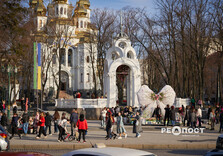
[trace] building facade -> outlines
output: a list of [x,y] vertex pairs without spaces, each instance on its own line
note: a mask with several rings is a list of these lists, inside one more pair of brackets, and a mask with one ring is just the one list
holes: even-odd
[[59,83],[59,78],[58,74],[61,73],[61,90],[67,93],[71,93],[79,91],[85,94],[90,92],[95,86],[94,80],[96,81],[93,77],[93,72],[96,72],[97,49],[95,44],[92,39],[97,32],[96,30],[91,27],[90,20],[90,4],[89,0],[81,0],[77,1],[75,8],[66,0],[53,0],[48,4],[47,8],[43,5],[43,0],[30,0],[30,7],[32,11],[35,29],[34,32],[34,37],[36,42],[41,44],[42,77],[42,83],[44,87],[44,91],[54,90],[55,94]]

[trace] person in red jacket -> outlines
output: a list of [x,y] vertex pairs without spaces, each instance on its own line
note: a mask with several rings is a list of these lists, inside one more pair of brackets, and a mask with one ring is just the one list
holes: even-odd
[[39,127],[40,125],[39,133],[36,138],[37,139],[39,139],[41,136],[42,133],[45,137],[46,138],[47,137],[44,129],[45,123],[45,119],[43,111],[40,115],[39,120]]
[[86,142],[85,139],[86,132],[88,128],[88,127],[86,119],[84,119],[84,114],[82,114],[81,113],[80,118],[77,123],[78,130],[79,134],[79,138],[78,141],[79,143],[81,139],[81,135],[83,135],[83,142],[85,143]]

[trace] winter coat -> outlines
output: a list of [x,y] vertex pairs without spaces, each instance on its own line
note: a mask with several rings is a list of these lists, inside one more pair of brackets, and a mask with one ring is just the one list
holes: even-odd
[[73,123],[77,123],[78,119],[78,114],[74,112],[73,112],[70,117],[70,122]]
[[46,115],[45,120],[45,126],[51,126],[52,118],[52,116],[50,115]]
[[108,117],[107,120],[106,126],[106,130],[109,130],[112,126],[112,124],[113,122],[111,117]]
[[79,130],[87,130],[88,129],[87,120],[85,119],[84,121],[80,121],[80,118],[77,122],[77,126]]
[[39,122],[41,127],[44,127],[45,125],[45,118],[42,116],[40,116],[40,118]]

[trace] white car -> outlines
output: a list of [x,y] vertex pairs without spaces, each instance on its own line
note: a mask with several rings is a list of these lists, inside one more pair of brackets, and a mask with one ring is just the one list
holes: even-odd
[[219,149],[223,149],[223,134],[219,135],[217,140],[216,143],[216,148]]
[[9,147],[9,142],[8,135],[5,129],[0,125],[0,151],[8,151],[10,146]]
[[103,148],[88,148],[84,149],[76,150],[73,151],[63,155],[64,156],[119,156],[117,155],[124,156],[156,156],[155,154],[148,152],[140,150],[131,149],[125,148],[107,147]]

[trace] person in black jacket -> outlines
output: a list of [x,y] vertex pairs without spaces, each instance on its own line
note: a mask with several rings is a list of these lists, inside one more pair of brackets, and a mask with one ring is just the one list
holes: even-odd
[[156,122],[159,124],[161,121],[161,110],[159,105],[157,105],[157,107],[154,112],[156,118]]
[[21,136],[18,130],[18,122],[19,118],[16,112],[15,114],[14,112],[11,123],[12,130],[12,134],[10,138],[11,140],[14,136],[14,134],[18,134],[18,135],[21,140]]
[[47,129],[49,129],[49,135],[52,135],[51,131],[51,127],[52,117],[49,113],[50,112],[47,112],[45,118],[45,123],[46,129],[45,127],[45,132],[47,135]]
[[164,123],[164,127],[166,124],[166,119],[167,121],[167,127],[169,125],[170,113],[170,109],[168,104],[165,109]]
[[1,124],[6,130],[7,128],[6,129],[7,126],[7,120],[6,113],[3,113],[2,117],[1,118]]
[[112,132],[111,127],[112,129],[112,121],[113,123],[112,119],[113,121],[112,115],[109,111],[108,113],[108,117],[107,120],[106,129],[107,135],[106,140],[109,139],[113,138],[112,137]]

